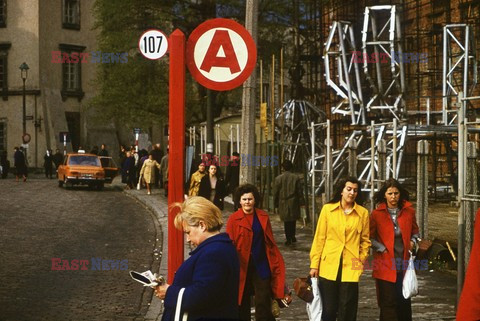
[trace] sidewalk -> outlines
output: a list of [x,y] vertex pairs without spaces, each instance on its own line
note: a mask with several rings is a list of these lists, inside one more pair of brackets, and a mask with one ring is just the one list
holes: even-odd
[[[455,320],[456,280],[456,276],[436,271],[422,271],[417,274],[419,283],[420,294],[412,299],[413,320]],[[311,227],[302,228],[301,224],[297,223],[297,243],[292,246],[284,246],[283,224],[277,215],[271,215],[271,222],[275,238],[286,263],[287,284],[293,289],[293,281],[296,277],[308,275],[309,269],[309,253],[313,237]],[[146,195],[146,189],[139,190],[126,190],[125,193],[152,210],[159,222],[163,239],[159,242],[162,249],[158,256],[160,261],[159,274],[167,275],[167,255],[168,251],[167,244],[167,199],[163,195],[163,190],[157,189],[152,189],[152,195]],[[357,321],[367,321],[378,320],[379,310],[377,306],[375,284],[371,276],[371,271],[365,271],[360,281],[358,314]],[[305,303],[293,294],[293,301],[289,308],[282,310],[279,320],[303,321],[308,319],[305,308]],[[160,301],[153,297],[149,309],[144,320],[160,320],[161,308]],[[225,223],[233,210],[232,206],[226,203],[223,211]],[[189,250],[187,245],[184,253],[188,257]]]

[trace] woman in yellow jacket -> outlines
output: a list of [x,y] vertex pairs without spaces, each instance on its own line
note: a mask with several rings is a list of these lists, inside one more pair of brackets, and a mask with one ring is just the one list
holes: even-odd
[[356,321],[358,302],[358,282],[363,270],[363,264],[367,257],[371,242],[369,236],[369,216],[368,211],[357,203],[361,192],[361,184],[356,177],[347,177],[338,183],[331,201],[323,206],[320,215],[310,254],[310,277],[319,277],[319,283],[323,306],[322,321],[345,321]]

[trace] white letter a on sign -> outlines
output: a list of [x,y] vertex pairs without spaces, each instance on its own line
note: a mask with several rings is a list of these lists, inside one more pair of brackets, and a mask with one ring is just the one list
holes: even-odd
[[[200,69],[206,72],[210,72],[212,67],[220,67],[229,68],[231,73],[233,74],[241,71],[238,61],[237,57],[234,50],[231,39],[227,30],[216,30],[209,47],[206,53]],[[222,47],[225,56],[220,57],[217,55]]]

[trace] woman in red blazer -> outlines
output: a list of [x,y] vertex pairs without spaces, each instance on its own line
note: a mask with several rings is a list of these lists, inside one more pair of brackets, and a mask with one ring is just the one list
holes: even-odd
[[250,321],[250,296],[255,294],[255,320],[270,321],[274,319],[271,308],[272,298],[281,299],[285,297],[285,267],[283,258],[275,242],[269,217],[267,212],[257,208],[261,201],[259,192],[255,186],[250,184],[245,184],[238,187],[235,192],[235,204],[240,204],[241,208],[232,214],[228,220],[226,230],[233,242],[239,255],[240,265],[239,293],[240,319]]
[[412,321],[411,300],[403,298],[402,289],[403,277],[408,266],[409,252],[415,245],[418,239],[419,229],[416,220],[415,211],[408,199],[408,192],[394,179],[388,179],[374,197],[377,207],[372,213],[370,219],[370,236],[374,253],[373,270],[373,276],[376,280],[377,299],[380,310],[380,321]]

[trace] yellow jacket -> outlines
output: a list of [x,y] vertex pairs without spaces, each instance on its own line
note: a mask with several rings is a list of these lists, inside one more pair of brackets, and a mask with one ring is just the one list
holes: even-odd
[[369,236],[369,217],[368,210],[361,206],[355,203],[353,211],[346,216],[340,206],[340,202],[332,204],[328,203],[323,206],[320,215],[315,235],[310,253],[310,268],[319,269],[319,276],[329,280],[336,280],[341,255],[343,257],[342,276],[341,282],[358,282],[363,270],[363,263],[368,256],[368,251],[371,244]]

